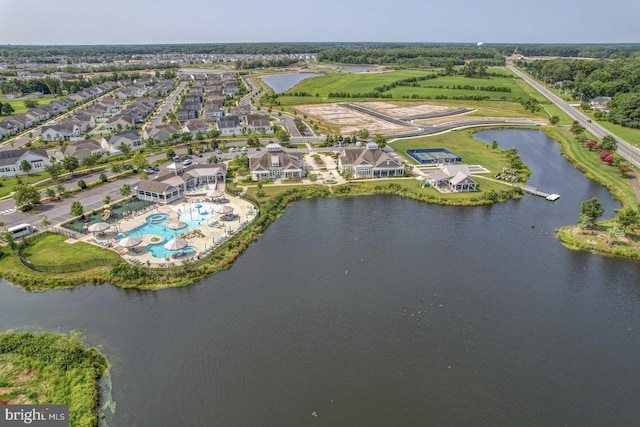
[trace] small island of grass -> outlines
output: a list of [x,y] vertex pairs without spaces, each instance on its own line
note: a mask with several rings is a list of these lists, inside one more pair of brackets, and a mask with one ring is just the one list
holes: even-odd
[[98,381],[107,372],[108,364],[104,356],[94,348],[86,348],[77,334],[67,335],[49,333],[16,332],[0,334],[0,404],[69,404],[69,425],[81,427],[98,425]]

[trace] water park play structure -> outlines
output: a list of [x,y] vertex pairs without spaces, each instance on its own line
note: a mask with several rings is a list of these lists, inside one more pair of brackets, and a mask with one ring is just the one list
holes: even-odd
[[115,212],[109,207],[106,207],[103,212],[102,219],[104,221],[105,221],[110,218],[116,216]]

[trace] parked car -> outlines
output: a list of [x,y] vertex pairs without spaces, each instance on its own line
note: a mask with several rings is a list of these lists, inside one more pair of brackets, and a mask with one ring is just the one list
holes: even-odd
[[183,165],[190,165],[192,163],[191,159],[186,159],[182,161]]
[[173,159],[174,162],[178,162],[182,160],[180,156],[174,156]]
[[261,149],[262,148],[258,147],[254,150],[259,151],[261,151]]
[[198,151],[197,151],[193,154],[197,157],[201,157],[203,156],[202,153],[201,153]]
[[150,166],[149,168],[145,169],[144,173],[145,172],[148,174],[155,174],[156,171],[151,167]]
[[187,155],[184,155],[180,158],[184,161],[192,158],[190,157],[192,156]]
[[215,150],[216,154],[222,154],[222,150],[218,149]]
[[160,170],[161,169],[157,166],[151,166],[149,167],[155,171],[153,172],[159,172]]

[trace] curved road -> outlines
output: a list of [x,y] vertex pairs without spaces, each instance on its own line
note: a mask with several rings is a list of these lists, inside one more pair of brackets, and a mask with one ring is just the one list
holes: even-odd
[[591,121],[586,115],[577,110],[566,102],[561,98],[527,75],[512,64],[507,61],[507,68],[526,82],[561,109],[565,113],[578,122],[595,136],[601,139],[605,136],[610,135],[615,137],[618,143],[617,153],[627,160],[635,166],[640,168],[640,148],[634,146],[616,136],[610,134],[610,132],[600,125]]

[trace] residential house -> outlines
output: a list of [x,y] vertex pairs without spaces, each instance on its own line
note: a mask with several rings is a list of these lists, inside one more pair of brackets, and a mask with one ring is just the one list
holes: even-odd
[[247,123],[246,127],[248,131],[256,133],[274,133],[270,122],[268,116],[261,114],[247,114],[246,124]]
[[0,121],[0,137],[8,137],[16,134],[19,132],[18,123],[11,120],[9,120],[5,119],[5,120]]
[[79,137],[81,133],[80,128],[78,125],[72,122],[66,122],[66,121],[56,125],[51,125],[43,126],[41,132],[40,136],[43,140],[48,141],[66,141],[72,139],[70,138]]
[[118,133],[111,136],[104,137],[99,141],[104,151],[113,154],[119,154],[123,151],[120,149],[122,144],[128,146],[130,151],[133,151],[144,147],[146,145],[141,140],[140,134],[136,131],[130,131],[132,130]]
[[284,179],[301,178],[305,176],[305,170],[304,161],[302,157],[292,153],[286,153],[279,144],[268,144],[266,151],[262,151],[255,155],[249,157],[249,167],[252,180],[257,181],[263,180]]
[[181,129],[179,125],[173,124],[166,124],[153,127],[149,127],[144,130],[143,135],[143,139],[154,139],[160,141],[168,141],[173,139],[174,134],[180,133]]
[[83,133],[87,131],[89,127],[89,121],[82,121],[76,118],[71,117],[64,120],[60,122],[60,126],[62,126],[72,131],[75,136],[79,136]]
[[97,154],[103,155],[104,151],[99,141],[87,139],[83,139],[69,144],[55,150],[50,154],[59,161],[63,161],[65,157],[69,157],[70,156],[75,157],[79,160],[82,160],[92,155]]
[[24,113],[17,113],[19,114],[15,114],[12,116],[8,118],[15,121],[16,121],[20,123],[19,127],[22,129],[27,129],[33,126],[33,121]]
[[251,107],[249,106],[235,106],[230,109],[230,115],[234,115],[238,117],[241,122],[245,122],[247,121],[247,117],[251,114]]
[[192,138],[196,138],[199,132],[204,136],[210,128],[209,124],[206,121],[198,119],[193,119],[185,122],[185,124],[181,131],[184,133],[189,133]]
[[[0,177],[8,176],[23,175],[29,173],[34,173],[43,172],[46,166],[52,165],[51,164],[49,157],[44,149],[29,150],[25,149],[20,149],[16,150],[10,150],[0,151]],[[25,160],[31,165],[31,169],[27,172],[23,172],[20,168],[21,164]]]
[[51,114],[47,112],[47,111],[40,108],[30,109],[27,113],[25,113],[26,117],[30,119],[33,123],[40,123],[49,119]]
[[240,134],[242,131],[242,127],[239,120],[238,116],[232,115],[228,115],[220,118],[216,125],[221,135],[227,136],[228,135]]
[[607,112],[609,111],[608,104],[611,100],[613,98],[604,96],[600,96],[594,98],[590,100],[590,106],[592,110],[597,110]]
[[84,127],[83,133],[87,128],[96,126],[96,119],[95,117],[85,113],[86,112],[80,112],[76,114],[72,117],[85,124],[85,125],[81,127]]
[[213,122],[214,121],[219,121],[219,119],[225,115],[225,111],[224,109],[215,107],[211,108],[205,107],[203,110],[202,114],[205,121]]
[[129,128],[134,129],[136,124],[136,120],[133,116],[126,114],[116,114],[108,119],[105,123],[104,127],[107,131],[112,132],[118,131]]
[[374,143],[368,143],[366,147],[347,147],[341,151],[338,161],[338,169],[341,174],[351,170],[354,178],[368,178],[381,177],[404,176],[404,166],[384,151],[378,149],[378,145]]
[[106,106],[105,110],[107,114],[113,114],[117,112],[122,106],[122,102],[118,99],[113,97],[106,97],[102,99],[96,104]]
[[183,122],[184,122],[191,119],[197,119],[198,117],[198,110],[192,109],[187,109],[183,108],[178,110],[176,114],[177,114],[178,121]]

